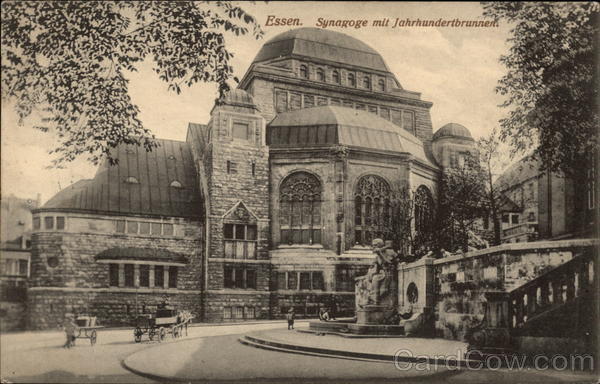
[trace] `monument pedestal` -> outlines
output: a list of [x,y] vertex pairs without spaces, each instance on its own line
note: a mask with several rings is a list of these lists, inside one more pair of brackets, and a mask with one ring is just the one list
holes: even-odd
[[384,323],[384,319],[389,315],[390,310],[386,310],[386,306],[380,305],[371,304],[369,305],[365,305],[361,308],[357,309],[356,314],[357,320],[356,324],[360,324],[379,325]]

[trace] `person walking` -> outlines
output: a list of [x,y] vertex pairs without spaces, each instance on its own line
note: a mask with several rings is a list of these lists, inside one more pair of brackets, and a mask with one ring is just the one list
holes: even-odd
[[295,313],[294,308],[290,308],[290,309],[286,315],[286,317],[288,324],[288,330],[292,329],[293,331],[294,327]]
[[66,335],[66,342],[63,348],[70,348],[75,345],[75,341],[76,337],[75,335],[77,327],[74,321],[74,316],[71,314],[65,314],[65,321],[63,325],[64,330]]

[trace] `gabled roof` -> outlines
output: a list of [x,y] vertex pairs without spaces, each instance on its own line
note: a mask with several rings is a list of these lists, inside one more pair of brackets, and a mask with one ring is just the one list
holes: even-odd
[[327,105],[290,111],[278,114],[269,124],[267,128],[267,144],[273,147],[299,147],[337,144],[379,150],[391,151],[401,153],[408,153],[427,164],[432,165],[425,154],[423,143],[416,137],[400,127],[383,118],[369,112],[338,106]]
[[495,187],[501,191],[505,191],[526,181],[532,178],[540,175],[540,163],[539,159],[533,159],[529,156],[527,156],[513,164],[494,182]]
[[87,180],[81,180],[62,190],[49,200],[41,209],[52,209],[82,211],[101,213],[150,215],[180,217],[191,217],[200,218],[203,214],[196,171],[189,146],[186,142],[161,139],[157,139],[159,146],[148,153],[144,148],[133,145],[123,145],[117,148],[114,154],[119,161],[117,165],[110,166],[107,162],[100,166],[94,178]]
[[390,72],[388,67],[379,53],[363,42],[348,35],[338,32],[316,28],[300,28],[287,31],[276,36],[265,43],[253,61],[253,64],[279,58],[292,57],[292,56],[341,63],[386,72]]
[[500,195],[499,207],[499,211],[502,212],[522,212],[523,209],[509,197],[505,194]]

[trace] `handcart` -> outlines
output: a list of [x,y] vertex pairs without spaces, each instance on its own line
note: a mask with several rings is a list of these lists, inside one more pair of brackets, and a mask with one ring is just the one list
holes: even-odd
[[76,331],[75,338],[89,339],[92,346],[96,345],[97,337],[97,331],[103,327],[96,324],[96,317],[88,316],[79,316],[74,320],[77,326]]

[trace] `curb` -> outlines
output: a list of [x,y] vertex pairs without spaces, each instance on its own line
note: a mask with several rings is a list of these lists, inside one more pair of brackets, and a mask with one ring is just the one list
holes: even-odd
[[406,338],[406,335],[366,335],[347,333],[338,332],[330,331],[323,331],[307,329],[297,329],[296,332],[306,333],[316,335],[332,335],[346,338],[355,339],[362,339],[383,338],[387,339],[396,338]]
[[385,362],[395,364],[399,362],[421,363],[425,363],[433,365],[442,365],[454,367],[472,367],[469,363],[481,364],[481,361],[464,359],[458,360],[453,359],[449,360],[439,358],[406,356],[369,353],[330,349],[290,344],[246,335],[238,340],[242,344],[259,348],[276,350],[282,352],[315,355],[327,357],[359,360],[368,361]]

